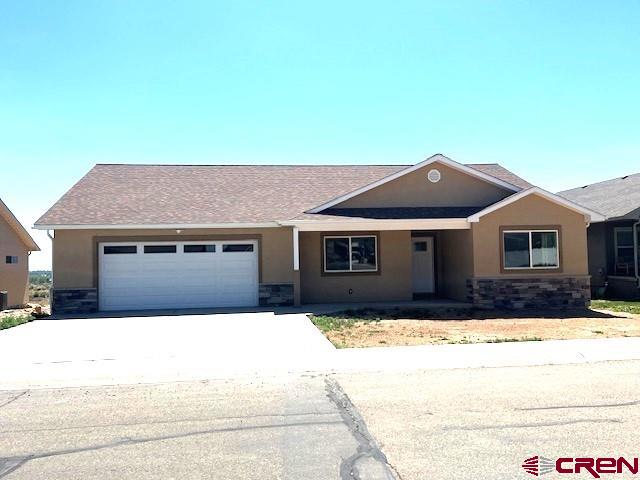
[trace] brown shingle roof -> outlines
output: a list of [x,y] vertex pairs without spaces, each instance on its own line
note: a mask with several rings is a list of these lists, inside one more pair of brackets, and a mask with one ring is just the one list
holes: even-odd
[[[37,221],[35,225],[160,225],[164,224],[197,225],[227,223],[262,223],[291,219],[314,207],[406,168],[402,165],[251,166],[141,165],[97,164]],[[483,164],[470,166],[518,186],[529,186],[526,182],[498,165]]]
[[524,189],[532,187],[533,185],[500,165],[495,163],[493,164],[469,164],[468,166],[499,179],[521,188]]
[[0,198],[0,219],[3,219],[9,225],[24,244],[28,250],[32,252],[41,250],[28,232],[2,200]]

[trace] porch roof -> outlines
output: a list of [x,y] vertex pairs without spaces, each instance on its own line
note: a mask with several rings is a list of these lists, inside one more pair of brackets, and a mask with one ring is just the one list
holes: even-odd
[[457,219],[461,218],[465,219],[470,216],[481,211],[485,207],[391,207],[387,208],[331,208],[319,213],[305,213],[298,216],[292,220],[331,221],[339,221],[350,222],[356,220],[389,220],[393,219],[402,220],[445,219]]

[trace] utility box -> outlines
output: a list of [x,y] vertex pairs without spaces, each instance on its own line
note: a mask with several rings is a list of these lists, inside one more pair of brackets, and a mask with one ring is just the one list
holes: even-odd
[[8,307],[8,292],[6,291],[0,291],[0,311],[6,310]]

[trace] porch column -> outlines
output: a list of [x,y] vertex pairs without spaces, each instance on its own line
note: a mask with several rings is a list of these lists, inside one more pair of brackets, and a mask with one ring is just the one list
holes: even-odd
[[299,264],[299,228],[294,226],[292,231],[293,239],[293,268],[294,290],[294,306],[300,306],[301,302],[301,290]]
[[299,271],[299,231],[298,227],[293,226],[293,271]]

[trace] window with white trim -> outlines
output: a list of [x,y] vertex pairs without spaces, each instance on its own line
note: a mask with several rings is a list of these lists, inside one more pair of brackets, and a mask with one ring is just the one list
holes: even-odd
[[633,230],[631,226],[627,227],[614,227],[614,241],[615,275],[632,276],[635,274],[634,263],[634,245]]
[[503,260],[505,269],[548,269],[559,268],[558,230],[509,230],[503,232]]
[[370,272],[377,271],[377,238],[374,234],[365,236],[328,236],[324,237],[324,271],[329,273],[346,272]]

